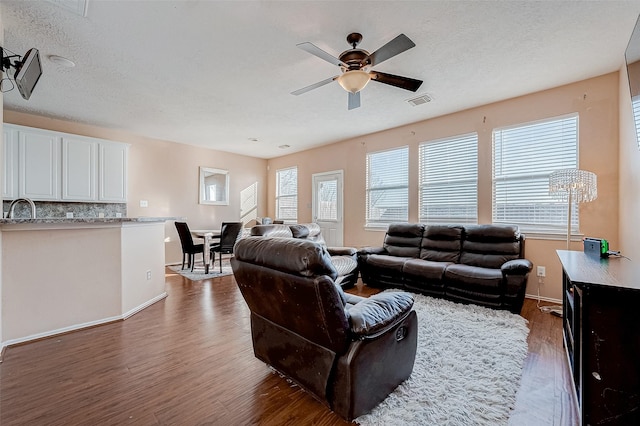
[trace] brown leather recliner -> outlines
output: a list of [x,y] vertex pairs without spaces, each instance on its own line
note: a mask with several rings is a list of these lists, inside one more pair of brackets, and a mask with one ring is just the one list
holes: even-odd
[[318,223],[291,224],[290,225],[280,224],[259,225],[252,227],[250,232],[252,236],[277,237],[302,239],[315,242],[326,247],[331,257],[331,262],[338,272],[339,277],[336,282],[338,282],[344,290],[352,287],[357,283],[358,277],[358,272],[357,250],[352,247],[333,247],[327,246]]
[[249,237],[239,241],[235,248],[235,256],[231,261],[236,281],[251,312],[252,339],[255,356],[295,382],[343,418],[351,420],[370,411],[411,374],[415,358],[417,343],[417,316],[413,309],[413,296],[403,292],[387,292],[364,298],[344,293],[339,285],[334,284],[337,274],[326,248],[313,242],[295,239]]

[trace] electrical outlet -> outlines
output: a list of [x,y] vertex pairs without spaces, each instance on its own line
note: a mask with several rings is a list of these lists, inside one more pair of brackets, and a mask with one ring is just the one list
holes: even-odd
[[546,268],[543,266],[537,266],[537,276],[540,277],[546,277]]
[[146,278],[147,280],[151,280],[151,270],[147,270],[146,274]]
[[139,205],[144,208],[148,207],[148,201],[146,200],[140,200]]

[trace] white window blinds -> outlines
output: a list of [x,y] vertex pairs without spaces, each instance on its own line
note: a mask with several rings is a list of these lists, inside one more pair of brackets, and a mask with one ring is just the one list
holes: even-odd
[[275,171],[277,183],[276,188],[276,219],[297,221],[297,168],[295,167]]
[[632,103],[633,115],[635,124],[636,132],[636,137],[639,148],[640,148],[640,96],[637,96],[632,99]]
[[[578,143],[578,115],[573,115],[496,130],[493,131],[493,222],[519,225],[522,231],[537,232],[551,232],[566,233],[567,211],[568,203],[555,199],[549,195],[549,175],[555,170],[578,167],[577,155]],[[572,229],[577,232],[579,220],[575,205],[572,214]]]
[[366,165],[366,226],[377,227],[386,227],[390,222],[408,222],[408,162],[409,150],[407,146],[402,148],[376,152],[367,154]]
[[477,133],[423,143],[419,147],[419,216],[421,223],[432,224],[458,224],[477,223],[478,141]]

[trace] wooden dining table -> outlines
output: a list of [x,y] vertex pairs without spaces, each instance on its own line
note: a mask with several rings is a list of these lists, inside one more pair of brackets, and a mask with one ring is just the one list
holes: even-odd
[[204,240],[203,261],[205,268],[205,274],[209,274],[209,266],[211,262],[210,255],[210,250],[208,249],[214,240],[218,239],[219,240],[221,236],[221,230],[219,229],[208,230],[204,229],[198,230],[191,230],[192,236],[196,238],[200,238]]

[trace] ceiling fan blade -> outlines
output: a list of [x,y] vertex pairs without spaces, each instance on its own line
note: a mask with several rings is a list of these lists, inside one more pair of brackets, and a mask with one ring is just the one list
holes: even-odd
[[348,110],[351,110],[357,108],[361,106],[360,99],[360,92],[353,93],[349,92],[348,95]]
[[313,44],[309,42],[305,42],[295,45],[299,48],[326,61],[335,65],[347,67],[348,69],[348,65],[343,62],[339,59],[319,48]]
[[415,43],[409,39],[406,35],[401,34],[371,54],[363,61],[363,65],[369,64],[373,66],[381,63],[415,46]]
[[368,74],[370,74],[372,80],[397,87],[414,92],[416,92],[423,82],[424,81],[406,77],[389,74],[376,71],[372,71]]
[[290,93],[293,95],[299,95],[307,92],[330,83],[338,78],[338,76],[335,76],[316,83],[297,90]]

